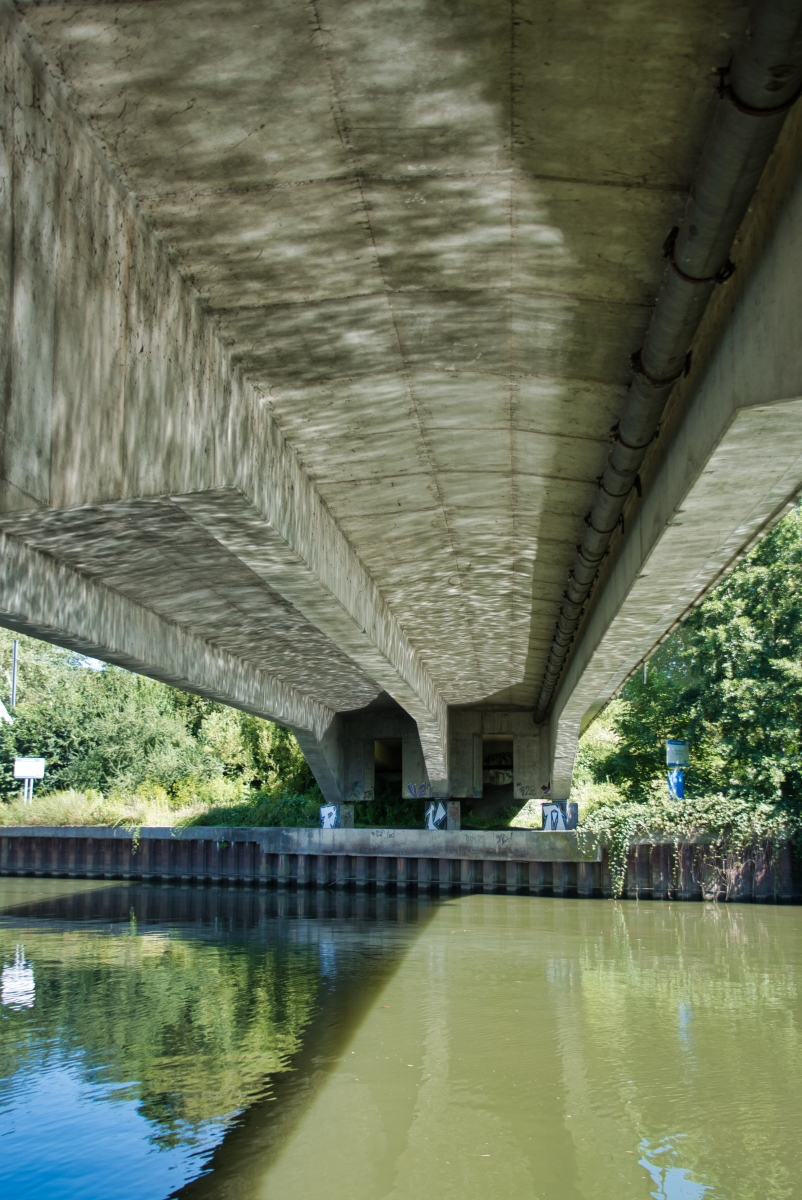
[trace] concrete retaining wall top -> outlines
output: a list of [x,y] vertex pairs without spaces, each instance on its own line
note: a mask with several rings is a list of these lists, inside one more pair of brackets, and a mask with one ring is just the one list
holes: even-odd
[[[473,830],[441,831],[378,828],[322,829],[243,827],[149,827],[138,830],[140,840],[165,838],[258,843],[266,853],[316,855],[344,855],[416,858],[441,858],[547,862],[601,862],[601,849],[597,840],[574,831],[566,832],[526,830],[480,831]],[[0,828],[0,837],[20,837],[132,839],[132,831],[125,827],[79,826],[8,826]]]

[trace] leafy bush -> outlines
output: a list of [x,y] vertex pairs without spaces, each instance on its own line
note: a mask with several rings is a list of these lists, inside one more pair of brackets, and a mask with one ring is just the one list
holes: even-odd
[[[37,786],[37,812],[42,791],[51,790],[63,797],[51,806],[55,815],[78,802],[63,800],[64,795],[104,794],[107,812],[159,811],[170,824],[172,812],[259,802],[265,797],[306,794],[314,780],[295,737],[283,727],[112,666],[95,669],[80,655],[28,638],[20,637],[18,700],[12,725],[0,724],[0,795],[12,801],[19,797],[20,785],[13,777],[13,758],[20,756],[44,757],[47,763],[45,780]],[[13,634],[0,629],[0,672],[10,693]],[[88,820],[96,801],[78,806]]]
[[[802,822],[802,517],[798,508],[784,518],[731,575],[713,591],[651,659],[646,681],[636,675],[580,739],[572,798],[579,800],[581,828],[604,837],[610,848],[614,888],[620,892],[624,879],[626,847],[635,838],[656,835],[683,842],[704,836],[715,852],[726,846],[729,854],[745,855],[754,844],[774,849],[784,840],[798,838]],[[666,782],[665,743],[670,736],[689,740],[691,765],[685,773],[686,801],[671,801]]]
[[741,866],[756,848],[766,851],[770,858],[776,855],[782,843],[796,840],[802,832],[802,819],[799,814],[777,805],[755,802],[742,796],[713,796],[672,800],[661,787],[647,802],[620,801],[600,804],[588,812],[581,826],[579,837],[581,846],[585,834],[595,834],[608,848],[612,889],[615,895],[621,895],[625,883],[627,851],[630,845],[640,839],[670,842],[680,845],[700,841],[711,856],[727,855],[734,866]]
[[319,809],[324,800],[316,784],[307,794],[276,797],[265,791],[259,792],[238,803],[211,805],[198,812],[188,812],[173,823],[184,826],[237,826],[313,828],[319,825]]
[[787,805],[794,812],[802,808],[802,513],[797,509],[784,518],[731,575],[713,591],[651,659],[646,684],[638,674],[582,739],[577,766],[577,784],[610,782],[627,800],[646,801],[656,783],[665,788],[665,742],[668,737],[687,738],[690,744],[690,767],[686,772],[686,791],[697,796],[736,795],[753,805],[765,803]]

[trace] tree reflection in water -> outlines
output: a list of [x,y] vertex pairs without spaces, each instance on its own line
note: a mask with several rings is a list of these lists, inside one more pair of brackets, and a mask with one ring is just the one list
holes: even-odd
[[[375,899],[368,910],[349,896],[263,893],[239,890],[60,883],[54,880],[5,880],[0,883],[0,960],[4,967],[4,1020],[0,1022],[0,1087],[6,1094],[66,1065],[99,1096],[117,1104],[131,1100],[147,1123],[153,1149],[209,1147],[201,1131],[213,1128],[218,1137],[245,1108],[273,1094],[276,1079],[290,1070],[310,1024],[338,1025],[331,994],[339,988],[345,1004],[356,986],[366,997],[392,970],[407,925],[377,925]],[[21,1005],[13,984],[21,968],[26,972],[28,1005]],[[326,992],[326,1014],[320,1013],[321,988]]]

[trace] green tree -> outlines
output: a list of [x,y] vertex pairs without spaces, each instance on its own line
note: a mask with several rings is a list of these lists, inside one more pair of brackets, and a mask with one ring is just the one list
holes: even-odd
[[639,675],[628,683],[612,714],[612,738],[585,757],[581,766],[597,782],[610,781],[629,799],[645,799],[658,780],[665,780],[665,738],[686,737],[691,745],[691,766],[686,775],[686,787],[695,794],[720,793],[799,808],[802,804],[802,517],[796,508],[755,548],[725,582],[713,591],[652,659],[645,685]]
[[[18,700],[12,725],[0,724],[0,794],[8,796],[19,791],[19,783],[13,779],[13,758],[19,756],[42,756],[48,761],[44,788],[132,792],[147,782],[185,801],[204,793],[204,781],[229,780],[226,788],[260,790],[276,796],[304,794],[313,780],[296,739],[283,727],[113,666],[93,665],[80,655],[28,638],[20,638]],[[6,682],[6,697],[10,696],[13,634],[0,629],[0,676]]]
[[247,714],[240,714],[240,727],[243,744],[249,752],[255,773],[254,785],[276,795],[283,794],[303,795],[314,785],[312,773],[294,736],[284,727]]
[[208,776],[222,772],[222,764],[212,756],[205,754],[174,708],[169,688],[113,667],[93,671],[67,660],[63,670],[51,672],[46,697],[29,688],[16,706],[14,724],[2,727],[0,769],[4,793],[19,789],[13,778],[14,756],[41,756],[47,760],[47,788],[52,789],[106,790],[112,786],[131,790],[148,778],[168,788],[185,775]]

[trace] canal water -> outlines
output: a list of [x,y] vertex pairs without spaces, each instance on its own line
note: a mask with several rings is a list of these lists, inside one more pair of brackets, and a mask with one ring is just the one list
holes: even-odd
[[722,1200],[796,1197],[802,1193],[802,908],[576,900],[485,895],[424,899],[30,879],[0,879],[0,1194],[16,1199],[157,1200],[173,1196],[193,1200],[452,1200]]

